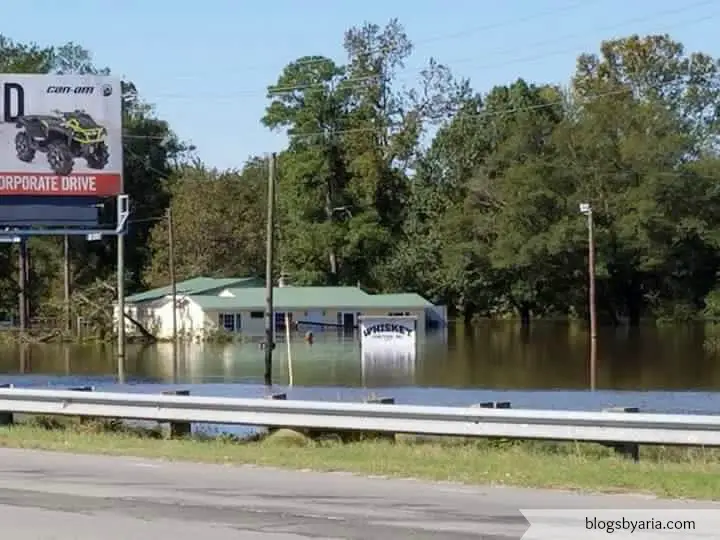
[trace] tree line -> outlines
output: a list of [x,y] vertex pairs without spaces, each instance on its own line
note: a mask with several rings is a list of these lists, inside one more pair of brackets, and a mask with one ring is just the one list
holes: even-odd
[[[344,62],[321,56],[303,56],[288,64],[268,88],[262,125],[288,134],[288,145],[278,156],[277,201],[277,273],[287,273],[294,284],[359,284],[370,291],[415,291],[465,317],[583,318],[587,315],[588,241],[586,218],[579,212],[580,203],[591,203],[595,222],[597,305],[602,322],[635,325],[643,318],[684,320],[720,312],[720,163],[719,146],[720,62],[709,54],[688,51],[668,35],[632,36],[602,42],[598,52],[580,54],[568,85],[518,79],[482,92],[433,58],[409,86],[399,79],[414,48],[400,23],[395,19],[384,26],[367,23],[344,32]],[[125,180],[134,205],[128,248],[128,290],[168,283],[167,206],[173,205],[176,276],[264,274],[267,164],[259,157],[250,158],[242,169],[221,171],[200,162],[127,81],[125,101]],[[95,70],[89,53],[76,45],[45,49],[1,39],[0,70],[34,72]],[[60,250],[56,240],[33,239],[33,293],[37,312],[57,306]],[[74,284],[80,291],[114,274],[114,242],[89,243],[78,240],[73,247]],[[1,300],[11,310],[16,294],[10,248],[2,248]]]

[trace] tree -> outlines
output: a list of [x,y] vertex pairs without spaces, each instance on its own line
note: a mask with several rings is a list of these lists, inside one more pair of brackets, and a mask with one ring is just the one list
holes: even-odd
[[[342,41],[346,57],[341,63],[320,55],[302,56],[287,65],[269,88],[263,125],[288,135],[288,146],[278,155],[278,271],[289,273],[294,284],[359,284],[371,291],[416,291],[448,306],[464,318],[517,316],[525,323],[544,316],[587,317],[587,225],[578,208],[584,201],[593,205],[596,229],[598,308],[603,321],[638,323],[642,317],[689,318],[717,304],[720,263],[720,156],[718,151],[720,63],[707,53],[689,53],[667,35],[631,36],[602,43],[597,54],[580,54],[570,88],[521,78],[481,93],[453,75],[450,68],[431,58],[416,78],[404,86],[399,79],[414,47],[397,19],[382,25],[364,23],[346,31]],[[192,148],[182,143],[128,80],[124,83],[125,183],[134,205],[127,257],[130,290],[167,283],[168,259],[166,208],[172,205],[175,222],[177,277],[264,274],[266,165],[255,157],[240,171],[218,171],[192,158]],[[55,48],[18,44],[0,37],[0,69],[44,73],[107,73],[95,67],[90,53],[74,43]],[[76,282],[90,290],[115,271],[114,242],[90,244],[74,242]],[[33,239],[34,302],[47,302],[57,290],[59,246],[55,240]],[[0,299],[14,304],[14,254],[0,249]]]
[[716,104],[718,88],[718,62],[705,54],[685,55],[682,45],[665,36],[632,37],[602,43],[601,56],[585,55],[580,57],[574,83],[578,107],[577,119],[565,134],[568,165],[574,167],[581,192],[599,211],[602,265],[606,277],[601,285],[615,304],[613,316],[626,316],[635,324],[648,306],[662,310],[665,303],[688,304],[697,311],[710,286],[718,263],[711,230],[717,230],[715,182],[698,174],[698,165],[717,162],[717,154],[708,148],[708,143],[717,137]]
[[[264,271],[265,229],[266,166],[264,162],[257,158],[250,161],[241,172],[209,170],[199,166],[186,166],[177,171],[172,179],[171,198],[174,229],[175,271],[178,280],[202,275],[218,277],[261,275]],[[152,230],[150,246],[152,258],[147,279],[152,286],[165,286],[169,281],[167,220],[163,219],[156,222]]]

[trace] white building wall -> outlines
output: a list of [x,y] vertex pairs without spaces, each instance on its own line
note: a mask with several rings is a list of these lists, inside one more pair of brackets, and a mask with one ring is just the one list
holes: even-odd
[[[172,300],[169,296],[152,302],[126,305],[126,313],[141,324],[158,339],[172,339],[173,334],[172,309]],[[205,329],[206,320],[205,313],[199,305],[184,297],[178,297],[178,306],[176,311],[178,336],[201,337]],[[126,319],[125,328],[127,335],[139,335],[139,331],[134,324]],[[114,308],[116,321],[119,313],[117,304]]]
[[[227,312],[223,310],[204,310],[189,298],[179,297],[179,306],[177,310],[178,333],[196,339],[202,337],[205,332],[221,330],[235,332],[254,337],[265,336],[264,307],[248,310],[234,311],[226,314],[233,316],[232,330],[224,329],[220,323],[220,315]],[[328,309],[294,310],[289,313],[293,327],[295,322],[307,322],[324,323],[324,325],[302,324],[298,330],[302,332],[310,331],[317,333],[341,330],[337,325],[342,322],[344,314],[352,314],[356,326],[358,316],[387,316],[391,314],[398,315],[398,310],[417,318],[417,333],[424,333],[426,326],[426,316],[430,314],[423,309],[408,310],[378,309],[326,308]],[[138,304],[126,304],[126,312],[146,327],[148,331],[160,339],[172,339],[172,309],[170,296],[155,301]],[[126,320],[126,332],[127,336],[140,334],[134,324]],[[276,316],[276,323],[284,323],[284,312],[278,306]],[[118,312],[115,305],[116,318]]]

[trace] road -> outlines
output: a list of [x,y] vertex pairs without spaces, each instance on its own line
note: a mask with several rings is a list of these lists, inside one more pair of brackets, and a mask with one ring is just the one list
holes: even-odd
[[3,538],[15,540],[167,540],[307,540],[349,539],[354,540],[479,540],[518,540],[528,527],[518,508],[644,508],[713,507],[708,503],[682,503],[637,496],[593,496],[562,492],[505,488],[479,488],[443,483],[358,477],[342,473],[319,473],[258,468],[166,462],[143,459],[77,455],[0,448],[0,525]]

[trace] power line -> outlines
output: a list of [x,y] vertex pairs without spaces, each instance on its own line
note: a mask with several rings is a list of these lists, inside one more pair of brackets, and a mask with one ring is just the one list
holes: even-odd
[[[480,111],[476,113],[461,113],[462,119],[473,119],[497,117],[512,114],[516,114],[563,106],[567,103],[565,99],[560,99],[555,101],[526,106],[514,107],[509,107],[504,109],[491,111]],[[320,131],[308,133],[288,134],[289,138],[305,138],[351,134],[362,133],[381,133],[390,128],[401,126],[392,124],[380,127],[362,127],[337,130]],[[591,101],[611,96],[627,94],[631,90],[624,88],[592,94],[587,94],[582,96],[583,101]],[[159,137],[125,134],[122,138],[163,139],[166,137]],[[681,77],[673,80],[665,81],[663,85],[671,85],[685,79]],[[419,119],[424,120],[435,119],[439,120],[441,118],[431,118],[426,116]],[[450,118],[455,115],[452,115],[444,118]]]
[[[623,26],[647,22],[656,19],[671,15],[678,15],[706,5],[718,6],[716,0],[701,0],[694,3],[675,8],[658,11],[653,14],[634,18],[596,28],[594,30],[607,31],[614,30]],[[445,60],[442,64],[452,66],[460,63],[473,65],[479,69],[489,69],[506,65],[542,59],[574,51],[576,47],[555,50],[550,52],[521,56],[491,63],[479,64],[471,64],[477,57],[467,57]],[[156,98],[183,100],[192,99],[199,99],[228,100],[243,96],[247,96],[267,94],[268,88],[261,89],[244,89],[222,94],[182,94],[178,93],[156,94]],[[584,37],[585,33],[576,33],[528,44],[524,48],[533,49]],[[712,12],[680,23],[674,22],[664,28],[673,29],[713,19],[718,16],[720,12]],[[326,83],[319,83],[315,85],[310,85],[278,87],[272,90],[278,92],[285,92],[306,90],[315,87],[321,88]],[[501,56],[510,55],[517,52],[517,48],[487,51],[487,56]],[[324,58],[305,61],[297,61],[292,63],[300,66],[332,62],[330,58]],[[425,70],[428,66],[416,66],[409,75],[416,76]],[[414,81],[409,76],[398,77],[397,82],[409,82]],[[360,77],[349,81],[363,82],[374,77]],[[352,88],[352,84],[345,87]]]
[[515,19],[508,20],[501,22],[491,23],[475,27],[452,34],[447,34],[429,38],[416,42],[419,44],[425,44],[440,41],[445,41],[474,34],[480,32],[499,29],[511,25],[519,24],[546,17],[574,10],[579,7],[586,7],[590,4],[596,3],[600,0],[587,0],[570,4],[557,9],[547,10]]
[[[539,12],[516,18],[512,18],[502,21],[490,23],[447,34],[441,34],[418,40],[413,41],[414,46],[443,41],[447,41],[485,31],[498,29],[527,22],[570,11],[603,1],[604,0],[585,0],[576,2],[554,9],[546,10]],[[322,64],[333,60],[326,57],[320,58],[310,58],[293,63],[300,66],[305,66],[317,64]],[[267,64],[253,66],[237,67],[236,69],[246,72],[251,71],[259,71],[267,68]],[[368,52],[373,55],[382,51],[382,49],[373,49]],[[178,77],[183,79],[197,77],[193,75],[189,77]]]
[[[483,116],[504,114],[508,114],[514,112],[520,112],[533,109],[521,108],[517,108],[501,112],[492,112],[494,113],[484,112],[478,113],[477,116]],[[154,139],[161,140],[167,138],[164,136],[142,136],[125,133],[122,138],[135,139]],[[381,128],[357,128],[353,129],[340,131],[334,133],[350,133],[378,131]],[[628,90],[618,90],[606,93],[602,93],[594,96],[587,96],[588,100],[626,92]],[[685,21],[685,24],[691,24],[700,20],[704,21],[709,19],[708,15],[701,18],[697,18],[690,21]],[[547,56],[547,53],[539,56],[527,56],[519,61],[537,58],[543,58]],[[536,106],[540,108],[557,106],[559,103],[549,103]],[[304,136],[319,136],[324,134],[324,132],[315,132]],[[290,91],[294,87],[281,87],[277,91]],[[699,3],[712,3],[714,0],[710,2],[706,0]],[[716,17],[719,14],[712,14],[710,18]],[[467,118],[473,115],[466,115]],[[505,64],[509,63],[506,60]]]
[[[653,16],[641,16],[615,24],[593,28],[597,31],[609,31],[628,25],[646,22],[661,16],[676,15],[687,11],[692,8],[710,5],[717,6],[716,0],[702,0],[680,8],[665,10],[658,12]],[[484,69],[524,61],[544,58],[568,52],[568,47],[540,54],[520,57],[493,64],[486,64],[478,67]],[[574,33],[557,38],[535,42],[527,45],[527,48],[532,49],[585,37],[586,33]],[[686,21],[670,23],[669,28],[677,28],[696,23],[710,20],[718,16],[720,12],[716,12],[709,14],[705,14]],[[454,65],[474,61],[475,57],[468,57],[461,59],[455,59],[447,63]],[[490,52],[491,55],[513,54],[517,49],[506,49],[500,51]]]

